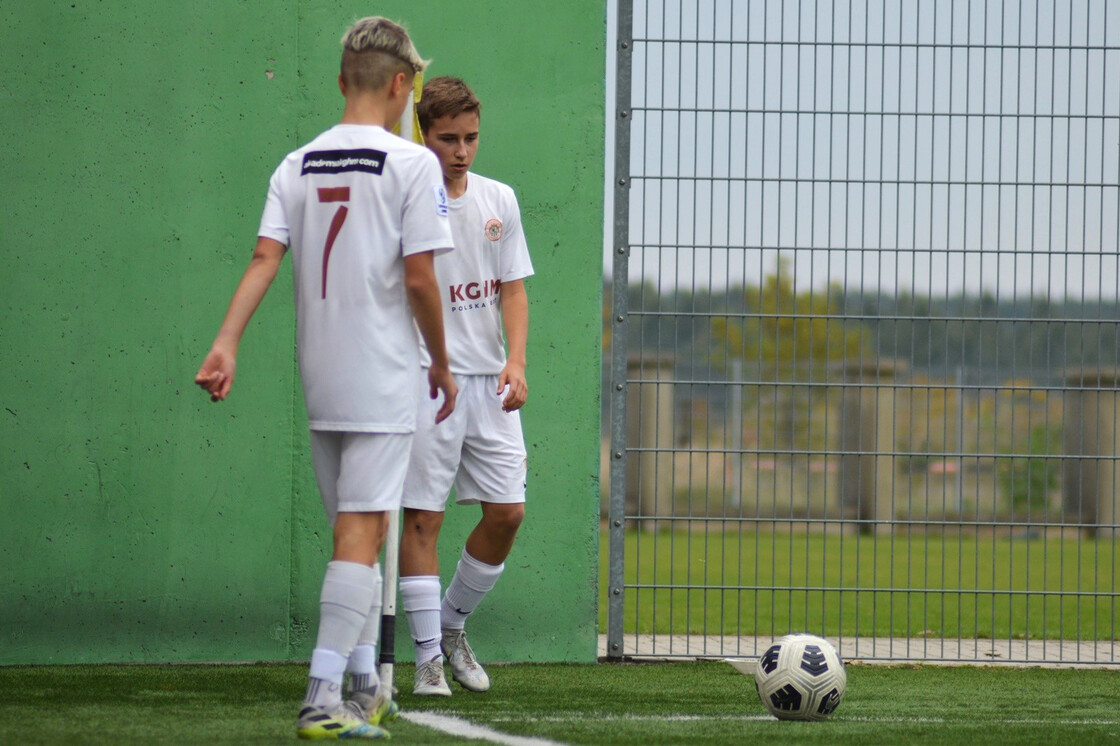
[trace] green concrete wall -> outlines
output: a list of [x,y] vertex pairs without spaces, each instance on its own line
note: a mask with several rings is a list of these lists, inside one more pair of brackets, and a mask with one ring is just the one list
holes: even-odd
[[[0,664],[117,661],[275,660],[307,658],[313,642],[329,535],[310,468],[303,405],[296,371],[289,267],[258,310],[241,349],[237,386],[228,402],[212,405],[191,381],[251,252],[269,174],[284,154],[337,121],[342,103],[335,84],[341,32],[357,17],[377,13],[405,22],[434,74],[457,74],[471,82],[485,105],[478,169],[517,188],[537,275],[527,283],[531,300],[530,399],[523,416],[530,457],[528,516],[502,582],[472,621],[472,643],[491,660],[593,660],[596,649],[600,278],[605,2],[348,2],[321,0],[153,3],[124,0],[39,0],[0,6],[0,125],[9,142],[0,155],[0,250],[3,254],[0,388]],[[478,509],[450,509],[442,555],[446,582]],[[412,656],[402,625],[397,654]]]

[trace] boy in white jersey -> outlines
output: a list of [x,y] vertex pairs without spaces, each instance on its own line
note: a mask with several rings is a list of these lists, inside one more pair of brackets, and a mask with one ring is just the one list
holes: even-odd
[[[431,408],[421,401],[421,414],[405,485],[400,553],[400,593],[415,645],[417,666],[414,695],[450,695],[441,658],[447,656],[454,680],[470,691],[487,692],[491,682],[465,639],[465,620],[499,579],[524,515],[526,456],[518,410],[529,393],[525,377],[528,304],[523,279],[533,273],[514,192],[508,186],[469,172],[478,148],[480,103],[469,87],[460,79],[441,77],[426,82],[416,113],[427,145],[439,158],[448,195],[455,252],[436,259],[436,273],[444,298],[444,320],[452,369],[461,388],[458,408],[438,429],[431,425]],[[481,518],[469,536],[441,604],[437,542],[449,493],[454,485],[458,504],[481,504]]]
[[[272,282],[287,248],[292,251],[299,362],[311,432],[311,449],[319,488],[333,531],[333,552],[321,590],[319,630],[311,662],[307,693],[296,726],[300,738],[385,738],[389,734],[379,726],[396,712],[389,692],[379,692],[375,665],[382,597],[379,557],[387,526],[387,511],[398,509],[417,414],[416,377],[420,364],[414,317],[428,349],[426,392],[434,401],[442,390],[443,398],[427,414],[433,425],[453,412],[457,391],[446,353],[434,255],[453,247],[439,162],[427,149],[386,132],[386,127],[399,120],[412,92],[412,78],[426,67],[403,28],[382,17],[358,20],[344,35],[339,87],[345,99],[342,122],[286,157],[272,176],[254,255],[235,294],[219,332],[195,379],[217,402],[226,398],[233,383],[237,347],[250,318]],[[348,701],[341,699],[344,674],[350,673]]]

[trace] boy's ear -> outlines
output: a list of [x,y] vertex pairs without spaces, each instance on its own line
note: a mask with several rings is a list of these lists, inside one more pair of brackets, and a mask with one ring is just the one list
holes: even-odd
[[404,72],[398,72],[393,77],[391,81],[390,96],[395,99],[400,96],[406,88],[410,91],[412,87]]
[[338,76],[338,86],[341,93],[345,98],[346,92],[346,86],[344,78],[341,72]]

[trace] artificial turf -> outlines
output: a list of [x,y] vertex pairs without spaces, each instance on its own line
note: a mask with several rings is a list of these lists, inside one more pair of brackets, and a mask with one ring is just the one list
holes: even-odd
[[[439,712],[506,734],[574,744],[668,744],[811,743],[875,744],[932,743],[977,746],[984,744],[1087,743],[1120,742],[1120,670],[995,667],[849,666],[848,690],[838,710],[828,721],[816,723],[777,722],[768,716],[755,694],[753,680],[721,662],[596,664],[513,664],[490,667],[494,688],[483,695],[467,693],[454,684],[451,698],[419,698],[411,696],[412,665],[397,665],[398,697],[405,713]],[[238,665],[18,666],[0,668],[0,743],[69,743],[268,744],[295,741],[295,713],[305,685],[306,667],[301,664]],[[468,742],[402,718],[389,728],[397,743],[434,744]]]

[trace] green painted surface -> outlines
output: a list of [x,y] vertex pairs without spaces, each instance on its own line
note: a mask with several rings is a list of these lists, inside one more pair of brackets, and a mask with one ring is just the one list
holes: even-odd
[[[284,154],[337,120],[342,102],[335,86],[339,37],[350,21],[372,12],[366,3],[317,1],[168,4],[47,0],[0,7],[0,126],[14,141],[0,156],[2,191],[0,365],[7,373],[0,400],[0,664],[51,662],[300,659],[310,654],[329,539],[310,465],[296,365],[288,267],[254,319],[240,351],[237,387],[228,402],[213,406],[191,383],[251,251],[269,174]],[[472,642],[490,660],[592,660],[595,654],[596,612],[604,1],[541,5],[503,0],[484,4],[380,2],[375,11],[407,23],[433,74],[463,75],[483,99],[483,141],[476,168],[517,188],[537,274],[528,284],[531,299],[530,402],[524,412],[531,478],[527,520],[502,582],[472,621]],[[478,509],[450,509],[442,558],[446,581]],[[396,646],[401,657],[411,655],[403,625]]]

